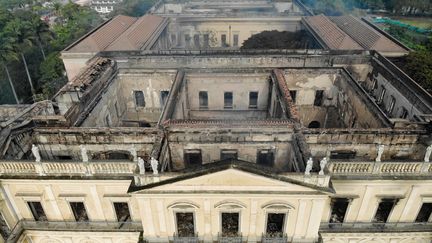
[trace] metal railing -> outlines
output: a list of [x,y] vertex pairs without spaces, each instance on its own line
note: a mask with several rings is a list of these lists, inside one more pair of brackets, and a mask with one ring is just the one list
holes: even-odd
[[176,234],[173,237],[173,242],[176,243],[198,243],[199,241],[198,235],[196,234],[192,236],[180,236]]
[[281,233],[266,233],[268,234],[263,234],[262,237],[261,242],[264,243],[286,243],[288,242],[288,238],[287,234]]
[[220,233],[219,235],[218,233],[218,242],[221,243],[242,243],[242,234],[239,233],[235,234],[224,234]]
[[432,222],[389,222],[385,223],[371,222],[345,222],[343,223],[321,223],[320,227],[320,231],[329,232],[333,232],[331,231],[337,232],[341,231],[346,232],[387,232],[401,231],[404,232],[419,232],[432,231]]
[[15,226],[12,231],[11,234],[7,240],[8,243],[12,243],[17,242],[21,235],[25,230],[58,231],[95,232],[99,231],[106,232],[139,232],[143,231],[142,222],[121,222],[113,221],[109,222],[91,221],[86,222],[66,221],[42,221],[20,220]]

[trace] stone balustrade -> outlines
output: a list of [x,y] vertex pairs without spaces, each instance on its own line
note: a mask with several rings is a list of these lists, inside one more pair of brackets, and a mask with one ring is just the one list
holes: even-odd
[[331,175],[393,175],[432,175],[432,163],[424,162],[379,162],[371,161],[367,162],[359,161],[353,161],[349,162],[345,161],[331,161],[328,166],[328,169]]
[[137,168],[137,164],[134,162],[110,161],[87,162],[40,162],[18,161],[0,161],[0,175],[8,175],[12,176],[17,175],[47,175],[45,176],[54,175],[102,175],[106,174],[123,175],[135,175]]

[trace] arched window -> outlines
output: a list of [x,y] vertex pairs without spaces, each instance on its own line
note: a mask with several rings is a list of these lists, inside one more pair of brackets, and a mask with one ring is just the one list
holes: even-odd
[[320,122],[317,121],[313,121],[309,123],[308,128],[320,128]]

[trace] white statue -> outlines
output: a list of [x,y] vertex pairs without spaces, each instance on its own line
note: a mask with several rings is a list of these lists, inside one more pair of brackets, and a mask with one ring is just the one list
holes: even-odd
[[81,154],[82,162],[87,162],[89,161],[86,148],[82,145],[80,145]]
[[145,164],[144,160],[140,157],[138,157],[138,161],[139,171],[140,174],[145,174]]
[[41,158],[38,147],[33,144],[32,143],[32,148],[31,150],[36,162],[41,162]]
[[138,161],[137,152],[133,144],[132,146],[129,150],[130,153],[133,157],[133,161],[136,162]]
[[385,146],[383,145],[378,145],[378,152],[377,156],[375,160],[377,162],[381,162],[381,157],[384,151]]
[[326,166],[328,162],[327,157],[324,157],[320,162],[320,168],[321,170],[319,171],[319,175],[324,175],[324,169]]
[[424,159],[424,162],[430,162],[430,158],[432,151],[432,145],[431,145],[427,147]]
[[159,164],[158,160],[154,159],[156,158],[151,157],[151,161],[150,161],[154,176],[155,175],[159,174],[158,173],[158,164]]
[[305,175],[310,175],[313,165],[313,159],[311,158],[309,158],[307,162],[307,163],[305,171]]

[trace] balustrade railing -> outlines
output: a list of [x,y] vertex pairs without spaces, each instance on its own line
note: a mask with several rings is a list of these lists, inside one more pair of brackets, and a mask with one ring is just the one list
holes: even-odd
[[180,236],[176,234],[173,237],[173,242],[176,243],[197,243],[199,242],[199,238],[198,235],[188,236]]
[[331,161],[329,164],[329,170],[330,174],[335,175],[354,174],[389,175],[400,175],[419,174],[432,175],[432,163],[426,162],[373,162],[353,161],[349,162],[343,161]]
[[288,241],[288,239],[287,234],[279,233],[266,233],[268,234],[263,234],[262,237],[261,242],[264,243],[287,243]]
[[87,162],[41,162],[19,161],[0,161],[0,175],[28,175],[32,174],[45,175],[86,175],[109,174],[132,175],[136,173],[137,163],[133,162],[109,161]]

